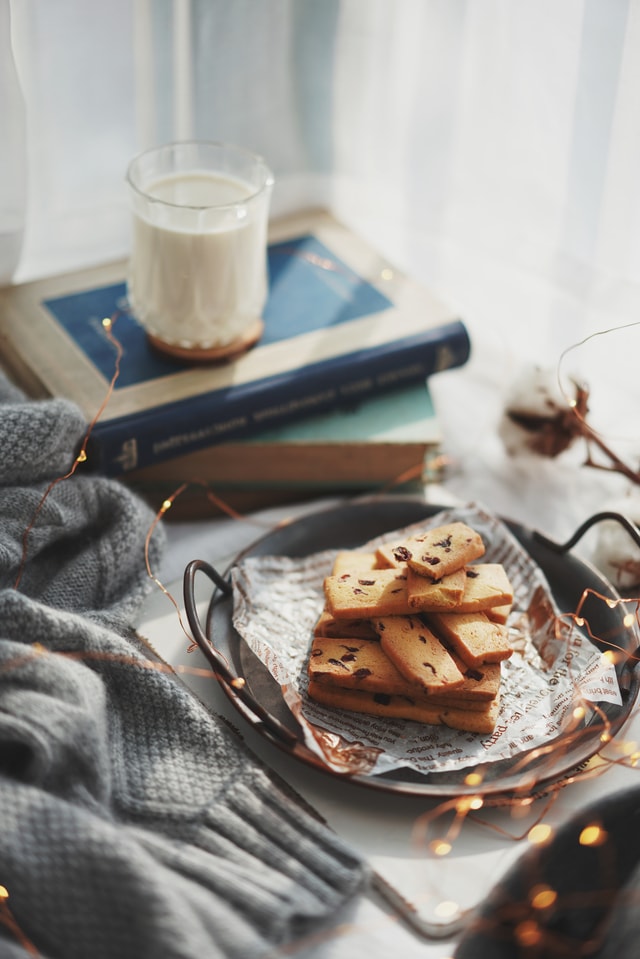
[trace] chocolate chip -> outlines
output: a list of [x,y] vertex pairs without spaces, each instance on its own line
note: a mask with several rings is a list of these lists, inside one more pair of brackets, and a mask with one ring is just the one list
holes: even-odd
[[372,674],[371,670],[365,667],[361,667],[354,672],[354,677],[357,679],[362,679]]
[[451,545],[451,534],[449,536],[442,540],[434,544],[437,548],[441,548],[446,551],[450,551]]
[[392,552],[394,557],[398,562],[407,561],[412,558],[412,554],[410,550],[404,546],[399,546],[392,550]]
[[389,705],[391,700],[391,696],[387,694],[381,693],[374,694],[374,701],[382,705]]
[[465,678],[472,680],[479,681],[483,680],[483,674],[480,672],[469,667],[464,674]]

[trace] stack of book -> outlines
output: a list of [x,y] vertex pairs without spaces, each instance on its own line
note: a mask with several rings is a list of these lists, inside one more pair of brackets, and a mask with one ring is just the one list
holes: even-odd
[[427,290],[392,267],[362,240],[324,211],[311,211],[271,224],[269,254],[270,292],[264,316],[266,332],[258,345],[229,364],[189,365],[154,351],[126,304],[126,262],[111,263],[96,269],[6,288],[0,292],[0,351],[8,374],[31,396],[62,396],[77,402],[92,426],[85,467],[128,482],[157,507],[184,482],[193,487],[191,495],[182,494],[167,517],[209,515],[213,502],[202,494],[205,486],[234,510],[246,511],[272,503],[335,492],[358,491],[422,481],[436,455],[441,438],[428,387],[429,375],[465,364],[471,349],[465,324]]
[[230,509],[243,513],[277,504],[328,495],[352,494],[388,488],[400,492],[416,492],[427,482],[439,476],[441,432],[427,383],[410,386],[367,399],[356,405],[306,418],[261,432],[254,436],[200,450],[125,474],[125,480],[157,509],[186,481],[190,484],[175,501],[167,518],[192,519],[216,511],[216,503],[206,497],[206,490],[212,491]]

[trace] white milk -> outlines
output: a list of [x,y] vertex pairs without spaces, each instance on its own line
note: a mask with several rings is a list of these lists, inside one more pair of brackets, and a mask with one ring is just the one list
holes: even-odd
[[266,240],[268,195],[258,195],[255,187],[239,179],[207,171],[194,171],[166,176],[147,184],[134,207],[132,253],[129,266],[128,295],[133,312],[149,333],[170,344],[187,348],[208,348],[226,345],[237,339],[261,316],[267,294]]

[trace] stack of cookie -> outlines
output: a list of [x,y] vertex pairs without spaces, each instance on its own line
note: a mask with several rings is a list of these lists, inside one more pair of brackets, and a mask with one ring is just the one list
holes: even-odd
[[371,552],[345,551],[337,555],[331,575],[324,580],[325,607],[315,627],[308,668],[310,697],[329,706],[382,716],[409,719],[477,733],[491,733],[495,727],[500,701],[501,663],[512,654],[505,623],[513,603],[513,590],[502,564],[477,563],[486,550],[480,534],[460,521],[422,532]]

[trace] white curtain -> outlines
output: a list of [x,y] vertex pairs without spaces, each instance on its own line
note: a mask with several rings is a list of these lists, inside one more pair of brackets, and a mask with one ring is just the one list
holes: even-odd
[[[368,237],[401,266],[434,286],[477,325],[496,329],[501,343],[526,327],[532,353],[542,341],[563,346],[589,329],[586,313],[622,319],[637,315],[640,265],[640,2],[634,0],[304,0],[0,0],[2,44],[12,45],[23,98],[26,146],[13,110],[13,133],[3,97],[2,170],[27,172],[24,240],[17,264],[6,247],[1,273],[20,281],[127,255],[129,231],[124,175],[131,155],[154,143],[191,136],[239,142],[264,153],[276,172],[273,215],[307,204],[323,203]],[[5,182],[0,198],[0,232],[12,229],[6,198],[20,195]],[[2,69],[0,83],[5,92],[11,85],[11,70]]]

